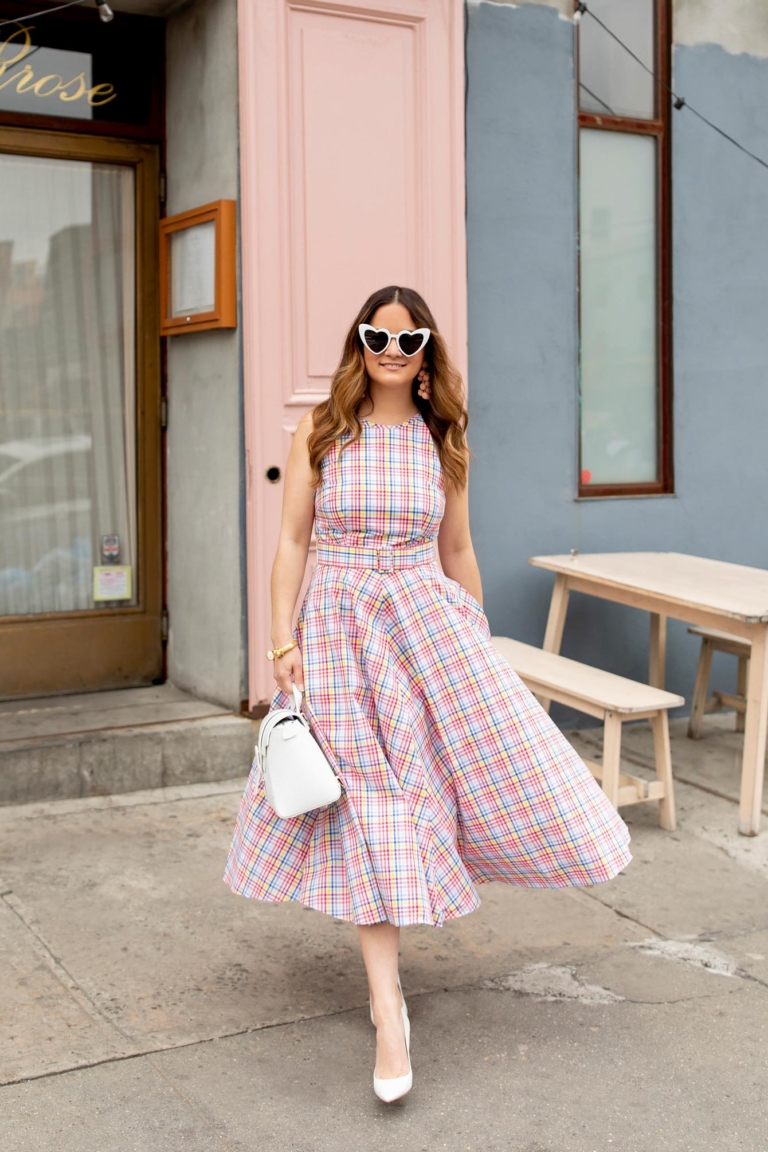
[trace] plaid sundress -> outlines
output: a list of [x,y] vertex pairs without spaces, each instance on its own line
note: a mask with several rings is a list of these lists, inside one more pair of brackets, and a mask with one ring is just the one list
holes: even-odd
[[[273,815],[253,768],[240,804],[223,879],[235,893],[265,901],[298,901],[334,917],[364,925],[377,923],[440,925],[479,907],[478,884],[495,880],[526,887],[588,886],[611,879],[631,861],[629,829],[564,736],[494,647],[486,614],[470,593],[440,570],[433,547],[445,507],[444,479],[437,449],[420,413],[394,426],[363,422],[362,438],[340,453],[341,439],[325,456],[315,500],[317,560],[294,631],[302,654],[305,688],[304,709],[313,733],[342,779],[342,798],[331,806],[286,820]],[[289,707],[293,701],[277,687],[270,708]]]

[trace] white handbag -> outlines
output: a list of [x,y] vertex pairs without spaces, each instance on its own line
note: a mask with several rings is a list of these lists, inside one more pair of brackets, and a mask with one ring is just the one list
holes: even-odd
[[341,785],[339,779],[310,730],[308,721],[301,711],[303,693],[292,683],[294,707],[270,711],[262,720],[255,752],[254,764],[257,768],[257,780],[263,773],[266,801],[278,817],[285,818],[294,817],[334,802],[341,797]]

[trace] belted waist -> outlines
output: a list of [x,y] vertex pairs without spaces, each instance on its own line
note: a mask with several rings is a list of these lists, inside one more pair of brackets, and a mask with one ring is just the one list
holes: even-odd
[[387,545],[375,546],[324,542],[317,540],[317,563],[354,568],[365,568],[383,571],[410,568],[428,563],[435,560],[434,541],[431,540],[398,546]]

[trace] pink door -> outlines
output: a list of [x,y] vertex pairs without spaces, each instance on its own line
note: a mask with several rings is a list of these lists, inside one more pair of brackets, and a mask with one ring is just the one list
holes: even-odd
[[[346,330],[364,299],[375,289],[393,283],[413,286],[427,298],[462,370],[466,369],[466,285],[464,216],[463,9],[461,0],[337,0],[239,0],[243,298],[244,308],[250,705],[267,702],[275,687],[265,652],[270,644],[270,574],[278,535],[283,491],[282,470],[300,416],[326,396]],[[315,562],[311,549],[304,589]]]

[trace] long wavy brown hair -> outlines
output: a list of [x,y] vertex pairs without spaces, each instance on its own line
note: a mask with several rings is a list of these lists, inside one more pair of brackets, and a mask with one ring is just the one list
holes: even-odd
[[400,303],[408,310],[414,322],[414,328],[430,328],[431,336],[427,344],[424,363],[430,374],[431,397],[427,401],[418,395],[418,377],[412,383],[412,398],[429,429],[438,451],[447,487],[462,490],[467,480],[469,450],[466,441],[468,414],[464,404],[462,377],[451,359],[445,342],[425,301],[414,289],[389,285],[373,293],[364,304],[347,333],[340,363],[333,377],[329,398],[313,409],[313,429],[306,440],[315,486],[321,483],[321,461],[335,441],[346,434],[350,434],[341,451],[360,438],[362,427],[357,412],[368,391],[369,384],[358,328],[361,323],[369,323],[379,307],[392,303]]

